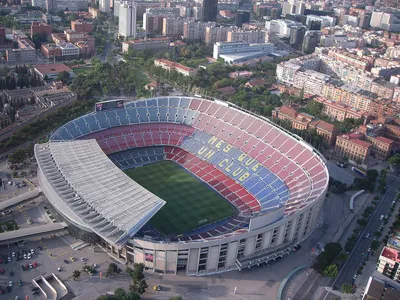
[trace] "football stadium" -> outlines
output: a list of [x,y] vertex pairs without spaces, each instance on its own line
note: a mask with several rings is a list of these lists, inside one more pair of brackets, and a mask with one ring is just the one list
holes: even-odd
[[155,272],[173,274],[204,275],[246,268],[279,259],[299,248],[298,244],[308,237],[317,225],[327,189],[329,177],[323,157],[299,137],[280,128],[268,120],[227,102],[193,97],[162,97],[139,100],[111,100],[97,103],[93,111],[58,128],[46,143],[34,145],[38,167],[38,176],[42,191],[51,205],[52,212],[68,223],[70,234],[90,243],[97,243],[112,255],[127,263],[140,262]]

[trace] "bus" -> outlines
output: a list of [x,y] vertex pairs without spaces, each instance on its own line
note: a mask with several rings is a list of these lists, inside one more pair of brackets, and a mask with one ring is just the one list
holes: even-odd
[[355,167],[352,167],[352,171],[359,175],[359,176],[364,177],[368,174],[366,172],[359,169]]

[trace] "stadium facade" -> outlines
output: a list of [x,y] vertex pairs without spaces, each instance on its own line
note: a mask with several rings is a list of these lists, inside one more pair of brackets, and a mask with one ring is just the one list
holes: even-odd
[[[114,100],[96,104],[95,111],[69,122],[54,132],[48,143],[35,145],[35,155],[39,166],[38,177],[43,191],[58,216],[69,223],[71,233],[90,242],[98,242],[113,255],[127,262],[143,262],[146,267],[160,273],[172,273],[183,272],[188,275],[204,275],[244,268],[278,259],[295,250],[295,246],[308,237],[318,224],[328,185],[329,176],[324,160],[318,152],[298,137],[278,127],[265,118],[260,117],[226,102],[189,97],[164,97],[132,101]],[[201,227],[191,232],[165,237],[152,235],[147,222],[165,205],[164,201],[129,178],[122,170],[141,166],[163,160],[171,160],[180,165],[221,195],[237,209],[237,214],[231,218]]]

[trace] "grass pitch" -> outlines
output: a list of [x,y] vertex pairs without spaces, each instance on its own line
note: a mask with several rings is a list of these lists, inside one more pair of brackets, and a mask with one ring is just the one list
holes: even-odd
[[219,195],[175,163],[170,161],[162,161],[142,167],[124,171],[128,176],[147,189],[167,202],[161,210],[150,220],[150,224],[160,231],[163,235],[178,235],[187,232],[196,228],[236,214],[236,209],[232,206],[223,198]]

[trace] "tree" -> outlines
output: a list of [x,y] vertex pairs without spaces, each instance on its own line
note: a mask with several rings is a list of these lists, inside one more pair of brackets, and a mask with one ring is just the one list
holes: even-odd
[[312,100],[307,103],[307,108],[310,114],[314,116],[319,116],[321,113],[323,108],[323,104],[318,102],[314,100]]
[[70,73],[66,71],[64,71],[60,72],[57,76],[57,80],[59,80],[66,84],[68,84],[70,81]]
[[121,270],[115,263],[110,263],[108,268],[106,272],[106,277],[108,277],[110,275],[118,274],[122,271]]
[[342,261],[344,261],[348,259],[348,254],[343,252],[341,254],[340,252],[339,259]]
[[139,294],[143,294],[147,288],[148,286],[144,278],[144,264],[142,263],[135,263],[133,269],[128,267],[126,268],[126,272],[132,279],[132,283],[129,288],[130,290],[131,291]]
[[139,281],[134,281],[129,287],[130,291],[136,293],[141,294],[139,295],[143,294],[146,290],[148,286],[145,280],[143,279]]
[[338,273],[338,268],[336,264],[331,264],[333,265],[329,265],[324,271],[324,276],[330,277],[334,278],[337,277]]
[[391,169],[397,174],[399,174],[400,172],[400,153],[396,153],[396,154],[388,159],[388,160],[390,164]]
[[167,299],[169,300],[182,300],[182,297],[180,296],[173,296],[169,298]]
[[74,280],[79,279],[79,278],[81,274],[82,273],[78,270],[74,270],[73,273],[73,278]]
[[371,245],[371,249],[374,251],[375,251],[379,248],[380,244],[380,242],[376,240],[372,241]]
[[27,153],[27,151],[23,148],[18,148],[18,149],[13,152],[13,153],[8,156],[8,162],[12,164],[19,164],[23,162],[28,158]]
[[342,287],[342,291],[347,294],[351,294],[353,293],[353,289],[352,285],[348,284],[343,284]]

